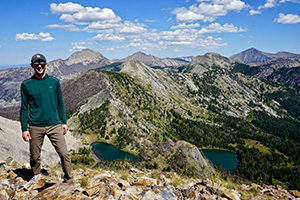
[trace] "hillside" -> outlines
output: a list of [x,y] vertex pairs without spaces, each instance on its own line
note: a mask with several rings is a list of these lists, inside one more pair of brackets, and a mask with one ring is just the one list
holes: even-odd
[[[203,57],[204,61],[199,57],[182,71],[186,73],[178,73],[176,68],[175,71],[154,69],[138,61],[131,61],[123,63],[121,72],[89,71],[81,76],[87,76],[91,73],[99,73],[106,85],[95,95],[89,97],[87,101],[77,108],[70,119],[70,124],[74,132],[83,136],[89,135],[100,141],[111,143],[122,149],[137,155],[151,165],[158,164],[158,169],[176,171],[182,174],[192,174],[203,177],[207,176],[197,167],[192,167],[193,160],[186,160],[184,156],[176,150],[176,141],[184,140],[200,148],[211,147],[227,149],[237,152],[241,162],[239,169],[235,174],[259,183],[261,182],[272,184],[279,180],[287,187],[292,188],[298,187],[299,156],[297,152],[299,143],[299,114],[296,109],[300,102],[293,98],[294,92],[280,86],[271,85],[256,78],[244,75],[233,70],[234,62],[214,54],[213,58],[216,64],[207,65],[207,56]],[[257,141],[269,150],[267,154],[255,148],[248,148],[244,145],[247,140]],[[288,97],[288,101],[277,97],[283,94]],[[287,106],[293,101],[296,107],[291,109]],[[288,169],[289,179],[282,177]],[[189,71],[202,68],[195,73]],[[272,168],[275,164],[279,168]]]
[[256,66],[250,66],[242,64],[236,64],[234,68],[236,70],[240,72],[244,73],[248,75],[254,76],[258,78],[263,79],[289,87],[298,88],[299,90],[300,81],[299,76],[300,78],[300,57],[298,56],[299,57],[285,58],[281,58],[273,59],[269,61],[262,65]]

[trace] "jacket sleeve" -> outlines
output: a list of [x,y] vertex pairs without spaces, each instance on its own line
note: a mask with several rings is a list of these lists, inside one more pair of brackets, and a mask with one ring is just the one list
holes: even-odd
[[22,132],[27,131],[28,129],[28,97],[26,87],[22,82],[21,87],[21,100],[20,115],[20,119]]
[[62,95],[60,82],[58,81],[57,89],[58,105],[58,109],[60,120],[62,124],[67,124],[66,115],[66,113],[63,100]]

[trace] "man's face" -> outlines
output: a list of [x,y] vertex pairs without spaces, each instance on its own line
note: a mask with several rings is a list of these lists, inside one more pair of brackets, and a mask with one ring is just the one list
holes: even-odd
[[43,61],[37,61],[31,64],[32,67],[38,75],[43,75],[45,72],[46,66],[47,68],[47,63],[46,63]]

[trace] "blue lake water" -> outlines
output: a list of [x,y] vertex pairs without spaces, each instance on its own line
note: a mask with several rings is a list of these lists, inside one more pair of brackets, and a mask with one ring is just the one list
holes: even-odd
[[224,169],[230,172],[233,172],[237,170],[239,162],[237,155],[238,154],[229,151],[214,149],[201,149],[201,150],[207,159],[211,161],[214,164],[220,166]]
[[129,154],[128,152],[122,151],[118,149],[114,146],[110,144],[104,143],[93,142],[92,144],[91,142],[92,150],[97,156],[98,157],[108,161],[110,161],[122,159],[130,159],[134,161],[139,161],[139,158],[136,156]]

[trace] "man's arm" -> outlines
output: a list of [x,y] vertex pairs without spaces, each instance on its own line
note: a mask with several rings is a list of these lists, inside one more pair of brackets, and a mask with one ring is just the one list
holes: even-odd
[[59,115],[62,125],[62,130],[63,134],[66,134],[68,129],[66,117],[66,113],[63,100],[61,90],[60,82],[58,82],[57,90],[58,102],[58,106],[57,104],[58,108]]
[[22,137],[25,141],[29,142],[30,138],[31,140],[30,132],[26,129],[28,129],[28,97],[26,88],[24,84],[22,82],[21,87],[21,100],[20,115],[20,119],[22,131]]

